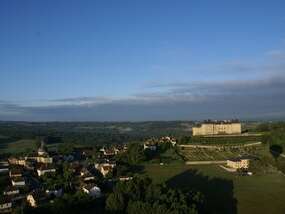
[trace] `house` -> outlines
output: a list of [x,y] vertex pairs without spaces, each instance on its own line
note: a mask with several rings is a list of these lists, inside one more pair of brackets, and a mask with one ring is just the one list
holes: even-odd
[[116,165],[117,164],[110,162],[112,163],[107,163],[95,164],[95,168],[101,172],[104,177],[110,172],[114,170],[113,169]]
[[0,173],[4,172],[8,172],[9,170],[9,163],[6,161],[1,161],[0,164]]
[[12,157],[14,158],[9,158],[8,160],[11,165],[17,165],[22,166],[28,169],[33,170],[34,168],[34,163],[36,160],[36,158],[24,157],[26,158],[16,158]]
[[12,206],[12,202],[10,198],[6,197],[4,197],[0,196],[0,213],[7,213],[11,212]]
[[100,168],[103,166],[109,166],[113,168],[117,167],[116,166],[116,162],[114,161],[108,161],[110,162],[97,163],[95,164],[95,168],[100,171]]
[[113,170],[114,169],[110,166],[101,166],[100,169],[100,171],[104,177],[107,177],[105,176]]
[[[25,158],[26,160],[31,161],[36,161],[38,163],[49,164],[53,163],[53,158],[51,157],[47,154],[39,156],[35,154],[34,155],[26,157]],[[26,163],[25,167],[27,165]]]
[[82,177],[90,174],[89,170],[85,169],[87,168],[82,168],[80,172],[80,176]]
[[116,154],[114,150],[112,149],[104,149],[103,153],[105,157],[106,156],[114,156]]
[[18,158],[12,157],[8,159],[9,164],[13,165],[17,165],[24,166],[26,165],[26,159],[21,157],[22,158]]
[[34,160],[26,160],[25,167],[25,168],[29,170],[33,170],[34,171],[36,163],[36,161]]
[[85,168],[83,168],[80,173],[80,175],[84,181],[86,181],[95,180],[95,176],[94,176],[89,172],[90,171]]
[[126,145],[122,145],[120,149],[121,151],[122,152],[126,152],[128,150],[128,146],[125,144]]
[[23,177],[12,177],[11,180],[12,186],[19,186],[17,187],[25,186],[26,185],[25,180]]
[[160,140],[160,143],[171,143],[173,147],[174,146],[175,146],[177,142],[178,141],[174,138],[168,136],[164,136],[166,137],[162,137]]
[[2,160],[0,160],[0,165],[3,166],[9,166],[9,162],[5,160],[0,159]]
[[98,186],[91,184],[87,184],[89,185],[84,185],[82,188],[83,192],[87,193],[90,196],[97,198],[101,197],[101,190]]
[[18,168],[12,168],[11,170],[10,168],[9,175],[11,178],[16,177],[21,177],[22,175],[22,170]]
[[234,158],[236,159],[231,159],[227,160],[227,166],[235,169],[248,169],[249,165],[249,159],[243,158]]
[[60,197],[63,195],[63,189],[61,188],[57,188],[59,189],[48,189],[45,191],[47,195],[47,196],[51,196]]
[[152,151],[156,151],[157,150],[157,146],[156,143],[152,142],[145,142],[144,145],[144,150],[148,149]]
[[133,177],[125,176],[121,176],[119,179],[119,181],[128,181],[133,179]]
[[53,163],[53,158],[48,156],[49,155],[45,155],[43,156],[39,156],[35,158],[38,163],[49,164]]
[[8,166],[0,166],[0,173],[8,172],[9,170]]
[[44,192],[40,191],[34,191],[30,193],[29,193],[26,198],[26,200],[31,207],[38,207],[40,203],[44,202],[48,199],[47,198]]
[[41,165],[37,170],[38,177],[39,176],[41,176],[47,173],[52,173],[56,172],[56,170],[52,165],[48,165],[44,164],[46,165]]
[[18,188],[15,186],[9,186],[3,191],[3,195],[9,196],[14,195],[16,195],[20,193],[19,188]]

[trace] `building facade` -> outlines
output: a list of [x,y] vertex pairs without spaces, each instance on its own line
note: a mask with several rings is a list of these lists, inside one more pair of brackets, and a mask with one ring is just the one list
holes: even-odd
[[216,121],[212,121],[208,120],[192,128],[192,132],[193,136],[213,135],[226,135],[241,134],[241,123],[237,120],[232,120]]
[[248,169],[249,167],[249,159],[229,159],[231,160],[227,160],[227,166],[230,167],[234,169]]

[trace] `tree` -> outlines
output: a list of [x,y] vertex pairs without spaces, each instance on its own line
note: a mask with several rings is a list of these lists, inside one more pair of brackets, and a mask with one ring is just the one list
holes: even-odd
[[277,160],[280,155],[281,154],[283,153],[283,149],[282,146],[278,145],[271,145],[270,148],[270,152],[274,159],[277,161]]
[[153,213],[154,210],[153,209],[152,205],[149,203],[138,201],[131,201],[128,203],[127,212],[129,214],[148,214]]
[[107,211],[115,212],[116,213],[121,212],[123,211],[125,207],[124,198],[122,194],[120,193],[111,193],[108,197],[106,201],[106,207]]
[[128,146],[127,158],[129,163],[132,164],[137,164],[142,161],[145,160],[144,150],[142,145],[138,143],[133,143]]
[[196,214],[197,212],[196,207],[202,203],[200,195],[195,193],[189,194],[191,193],[186,194],[178,190],[171,189],[164,185],[159,185],[153,184],[151,180],[147,177],[140,178],[135,176],[134,179],[130,181],[126,182],[119,182],[114,189],[114,192],[109,195],[106,202],[106,209],[114,213],[141,214],[161,214],[159,213],[168,214]]

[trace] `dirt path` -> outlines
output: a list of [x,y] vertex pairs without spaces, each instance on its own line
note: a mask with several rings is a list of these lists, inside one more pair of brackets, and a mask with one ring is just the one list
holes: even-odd
[[203,165],[218,164],[224,164],[228,162],[226,161],[186,161],[185,164],[188,165]]

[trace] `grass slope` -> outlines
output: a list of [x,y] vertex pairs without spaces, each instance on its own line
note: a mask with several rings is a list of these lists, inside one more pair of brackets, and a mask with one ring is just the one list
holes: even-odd
[[0,154],[3,153],[19,153],[24,152],[31,151],[36,149],[36,145],[35,140],[26,139],[22,139],[24,140],[20,140],[11,142],[2,142],[0,145]]

